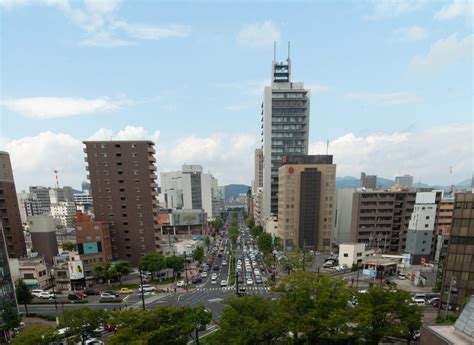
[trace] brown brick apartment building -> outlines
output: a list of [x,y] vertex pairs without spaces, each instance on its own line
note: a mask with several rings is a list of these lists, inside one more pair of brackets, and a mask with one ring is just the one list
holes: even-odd
[[278,235],[283,241],[286,248],[295,247],[301,248],[306,247],[321,250],[331,250],[332,231],[334,227],[336,200],[335,182],[336,166],[332,161],[332,155],[295,155],[293,156],[284,156],[282,165],[279,170],[278,203]]
[[26,248],[16,191],[9,153],[0,150],[0,221],[3,225],[3,230],[5,237],[9,258],[19,258],[26,255]]
[[88,174],[90,181],[94,208],[95,220],[108,222],[111,239],[113,260],[123,259],[128,261],[133,265],[137,265],[140,257],[148,252],[160,251],[159,238],[158,210],[155,158],[154,142],[150,141],[85,141],[85,149]]
[[112,252],[111,237],[110,239],[109,224],[105,221],[97,221],[92,218],[92,216],[81,213],[79,210],[76,214],[76,230],[75,234],[78,254],[80,255],[84,267],[84,271],[86,279],[94,276],[95,266],[99,263],[109,262],[113,260]]

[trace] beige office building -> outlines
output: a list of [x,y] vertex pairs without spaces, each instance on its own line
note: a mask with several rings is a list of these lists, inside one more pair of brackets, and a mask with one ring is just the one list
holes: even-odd
[[332,161],[332,155],[294,155],[283,157],[283,165],[279,168],[278,205],[278,236],[282,239],[286,250],[304,247],[327,251],[331,249],[332,234],[334,226],[336,203],[336,187],[335,183],[336,173],[336,166]]

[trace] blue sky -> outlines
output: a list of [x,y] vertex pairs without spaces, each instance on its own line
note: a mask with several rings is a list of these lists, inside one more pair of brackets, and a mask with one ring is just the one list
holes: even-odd
[[[291,41],[292,76],[294,81],[303,81],[311,90],[310,152],[324,152],[324,142],[330,139],[330,152],[334,154],[339,176],[358,175],[363,170],[389,178],[401,173],[409,173],[422,182],[448,184],[468,178],[472,175],[473,144],[472,85],[472,1],[434,1],[242,2],[194,2],[26,0],[22,1],[0,0],[2,69],[1,74],[0,147],[11,153],[16,180],[21,189],[33,184],[53,185],[52,170],[59,169],[62,183],[78,186],[85,177],[81,141],[89,138],[154,139],[158,150],[158,171],[177,169],[182,163],[198,163],[218,177],[222,184],[235,182],[250,183],[253,172],[252,150],[259,145],[260,106],[264,85],[268,83],[273,55],[273,41],[277,41],[277,59],[284,60],[287,54],[287,41]],[[448,175],[449,166],[453,166],[453,176]]]

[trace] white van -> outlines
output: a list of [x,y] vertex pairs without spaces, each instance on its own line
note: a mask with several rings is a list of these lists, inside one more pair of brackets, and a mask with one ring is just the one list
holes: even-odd
[[31,292],[33,296],[39,298],[44,291],[41,289],[33,289]]
[[425,306],[426,303],[424,299],[420,298],[412,298],[413,304],[420,306]]

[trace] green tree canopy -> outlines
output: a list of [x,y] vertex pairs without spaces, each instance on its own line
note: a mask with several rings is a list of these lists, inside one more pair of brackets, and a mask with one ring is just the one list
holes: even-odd
[[263,229],[260,225],[256,225],[252,227],[251,226],[250,231],[251,235],[255,238],[257,238],[263,233]]
[[244,297],[231,297],[225,301],[225,308],[221,318],[218,323],[220,328],[216,333],[205,338],[211,344],[242,344],[247,345],[254,344],[283,344],[285,339],[287,339],[287,326],[281,317],[278,302],[266,297],[253,295]]
[[166,267],[172,269],[173,273],[173,279],[175,278],[176,274],[184,269],[184,265],[185,261],[183,257],[174,255],[173,256],[167,257],[166,260]]
[[103,310],[98,309],[94,309],[86,307],[83,307],[78,309],[70,310],[65,311],[64,315],[64,319],[62,322],[62,326],[68,328],[68,335],[79,335],[83,333],[87,335],[93,335],[95,329],[102,325],[106,324],[110,316],[108,312]]
[[229,237],[230,238],[233,245],[235,246],[237,239],[239,235],[239,232],[237,226],[232,226],[234,225],[230,226],[228,231]]
[[155,309],[143,311],[137,310],[129,310],[113,314],[112,318],[112,322],[118,325],[118,332],[108,339],[108,344],[112,345],[119,344],[146,344],[151,345],[166,344],[177,345],[186,344],[189,340],[189,336],[193,331],[193,325],[191,322],[189,307],[162,306]]
[[156,253],[150,252],[152,253],[147,253],[140,258],[139,262],[139,266],[141,270],[147,271],[151,272],[152,276],[152,277],[158,272],[166,268],[166,263],[165,258],[162,254],[158,253]]
[[28,304],[32,303],[33,297],[33,296],[31,292],[23,280],[19,280],[17,285],[16,288],[16,296],[18,303],[23,304],[25,308],[26,313],[28,316]]
[[266,255],[273,252],[273,239],[270,233],[263,233],[258,236],[257,241],[257,245],[260,251],[265,255]]
[[125,276],[132,272],[133,270],[129,262],[125,260],[120,260],[113,265],[117,273],[117,274],[118,277],[121,283],[123,276]]
[[76,250],[77,244],[76,243],[68,242],[63,242],[62,247],[64,251],[74,251]]
[[190,335],[193,338],[197,345],[200,343],[199,332],[205,331],[208,325],[212,320],[212,313],[203,306],[205,305],[199,305],[199,306],[191,308],[189,314],[191,322],[194,328]]
[[326,344],[344,343],[349,341],[351,314],[352,309],[348,302],[351,298],[351,292],[345,281],[339,278],[332,278],[324,274],[318,275],[313,273],[299,271],[283,278],[277,290],[281,294],[280,303],[282,312],[281,316],[296,340],[311,344]]
[[361,339],[365,339],[366,344],[376,345],[384,338],[390,336],[402,338],[411,339],[416,331],[420,329],[421,325],[421,313],[419,307],[415,305],[411,305],[411,297],[409,293],[392,287],[387,287],[380,283],[369,289],[366,293],[359,293],[357,297],[358,301],[358,305],[354,308],[355,321],[356,325],[355,331]]
[[1,309],[0,312],[1,313],[0,318],[1,323],[0,324],[0,331],[6,333],[8,333],[13,330],[19,327],[21,319],[16,310],[8,303],[2,303]]
[[204,256],[204,248],[200,246],[199,246],[193,251],[192,255],[194,260],[197,261],[201,262],[203,260]]
[[53,339],[57,339],[57,336],[54,334],[55,328],[51,326],[40,324],[35,324],[20,332],[10,343],[12,345],[50,345]]

